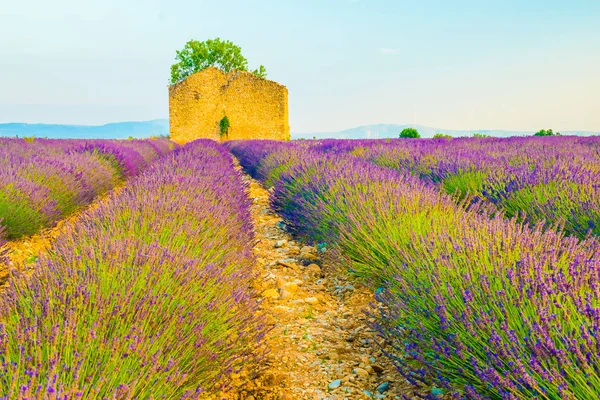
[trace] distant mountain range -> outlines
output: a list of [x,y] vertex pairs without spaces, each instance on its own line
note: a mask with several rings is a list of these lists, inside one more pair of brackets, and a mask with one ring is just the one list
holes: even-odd
[[[28,136],[39,137],[70,139],[112,139],[143,138],[153,136],[165,136],[169,134],[169,123],[167,119],[157,119],[149,121],[111,123],[99,126],[44,124],[12,123],[0,124],[0,137],[30,137]],[[497,137],[522,136],[532,136],[534,131],[482,130],[452,130],[435,128],[419,125],[376,124],[357,127],[337,132],[309,133],[292,133],[292,139],[333,138],[341,139],[396,138],[404,128],[413,127],[419,131],[422,137],[429,138],[438,133],[444,133],[456,137],[471,136],[475,133],[479,133]],[[600,132],[580,131],[560,131],[564,135],[600,135]]]
[[169,134],[169,123],[166,118],[148,121],[111,123],[98,126],[76,125],[39,124],[13,123],[0,124],[0,136],[9,137],[28,137],[30,136],[44,138],[71,139],[126,139],[130,137],[137,138],[144,138],[154,136],[165,136]]
[[[421,125],[376,124],[357,127],[337,132],[313,133],[292,133],[292,139],[312,139],[315,137],[318,139],[330,138],[343,139],[365,139],[388,138],[397,138],[402,130],[409,127],[416,128],[423,138],[430,138],[437,133],[443,133],[456,137],[473,136],[474,133],[478,133],[498,137],[523,136],[531,136],[536,132],[530,131],[487,130],[454,130],[434,128]],[[596,135],[600,135],[600,132],[580,131],[561,131],[561,135],[578,135],[583,136]]]

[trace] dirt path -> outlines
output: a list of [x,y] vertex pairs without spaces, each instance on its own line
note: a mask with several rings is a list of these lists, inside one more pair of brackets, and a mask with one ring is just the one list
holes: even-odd
[[[57,222],[56,226],[45,229],[36,234],[17,240],[9,242],[0,248],[0,255],[4,255],[0,260],[0,290],[8,284],[8,278],[11,270],[16,269],[27,272],[31,270],[37,258],[44,252],[51,247],[55,239],[64,231],[65,227],[81,218],[86,213],[96,208],[101,204],[122,191],[126,183],[123,183],[95,199],[92,203],[86,206],[81,210]],[[5,257],[7,262],[2,262]]]
[[374,343],[376,339],[374,332],[368,327],[366,311],[378,306],[371,292],[350,279],[341,276],[340,272],[323,264],[316,249],[296,242],[282,228],[281,219],[271,211],[269,204],[269,193],[254,180],[246,176],[250,184],[250,196],[254,199],[252,213],[258,242],[254,250],[258,260],[260,278],[256,284],[263,298],[262,309],[273,328],[267,338],[267,346],[271,349],[266,361],[266,370],[257,379],[251,379],[243,374],[234,380],[235,397],[241,399],[339,399],[402,398],[402,394],[411,397],[414,389],[395,369]]

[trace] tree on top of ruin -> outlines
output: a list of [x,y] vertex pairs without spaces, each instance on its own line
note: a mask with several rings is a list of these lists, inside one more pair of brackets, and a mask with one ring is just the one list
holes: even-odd
[[[182,81],[191,75],[195,73],[211,67],[215,67],[226,73],[235,70],[244,71],[248,71],[248,62],[241,52],[241,48],[230,41],[217,38],[200,42],[196,40],[192,40],[188,41],[183,49],[176,52],[176,60],[179,61],[171,66],[171,84],[175,84]],[[266,68],[261,64],[258,69],[251,71],[252,73],[261,78],[266,78]]]

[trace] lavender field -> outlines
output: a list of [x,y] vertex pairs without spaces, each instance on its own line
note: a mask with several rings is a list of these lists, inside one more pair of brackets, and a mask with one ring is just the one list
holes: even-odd
[[[291,304],[303,304],[302,339],[311,339],[307,326],[325,321],[318,312],[326,310],[327,296],[293,298],[310,286],[321,287],[342,274],[353,283],[332,288],[338,295],[362,286],[378,306],[356,322],[358,329],[373,330],[376,340],[361,342],[361,352],[381,351],[399,378],[368,357],[350,368],[350,375],[339,379],[331,373],[322,393],[353,398],[392,398],[388,388],[402,385],[412,387],[395,398],[540,399],[594,399],[600,394],[600,140],[594,138],[554,137],[550,138],[279,141],[231,141],[223,144],[201,139],[179,147],[166,140],[116,141],[0,141],[0,233],[9,242],[32,234],[81,209],[119,184],[124,188],[71,222],[47,251],[36,260],[32,272],[12,271],[8,287],[0,293],[0,399],[67,399],[250,398],[284,398],[263,395],[260,387],[280,384],[276,375],[263,373],[273,362],[267,357],[270,332],[285,322],[269,316],[269,307],[285,313]],[[266,265],[266,274],[256,268],[269,263],[256,254],[256,244],[275,239],[257,234],[257,225],[272,211],[282,220],[276,224],[299,243],[296,253],[285,250],[287,239],[274,242],[276,254],[296,257]],[[268,191],[271,210],[257,212],[252,177]],[[364,374],[371,375],[374,389],[353,391]],[[326,268],[313,253],[303,266],[300,261],[311,248],[331,265]],[[266,280],[281,280],[279,289],[264,290]],[[326,361],[314,338],[312,351]],[[301,279],[289,280],[293,269]],[[291,398],[308,398],[295,391]],[[282,267],[279,279],[272,274]]]
[[[246,364],[255,365],[259,353],[254,351],[265,331],[251,287],[253,256],[251,250],[253,234],[249,219],[249,203],[240,174],[234,170],[231,156],[218,144],[208,141],[196,141],[157,160],[127,184],[123,191],[73,224],[54,244],[53,249],[37,261],[34,273],[28,277],[16,274],[0,299],[0,393],[3,398],[75,399],[102,398],[197,398],[209,390],[226,389],[230,375]],[[146,160],[129,159],[127,174],[136,173]],[[95,149],[93,142],[83,148]]]
[[356,277],[365,280],[387,308],[372,325],[391,346],[388,354],[408,381],[430,390],[428,397],[531,399],[597,398],[600,392],[599,317],[600,244],[597,238],[599,217],[598,170],[600,163],[597,138],[497,139],[283,142],[234,142],[227,145],[249,173],[273,188],[272,202],[293,234],[310,243],[325,246],[335,253]]
[[173,143],[163,140],[143,140],[121,141],[56,140],[38,139],[32,140],[0,138],[0,240],[13,239],[32,234],[90,203],[98,196],[108,191],[124,179],[137,175],[152,161],[172,150]]

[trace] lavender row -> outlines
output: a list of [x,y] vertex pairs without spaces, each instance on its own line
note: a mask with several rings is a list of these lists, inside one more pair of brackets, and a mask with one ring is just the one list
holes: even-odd
[[71,399],[104,398],[198,398],[200,394],[226,388],[231,374],[242,365],[257,365],[255,350],[266,330],[259,316],[251,287],[253,256],[252,252],[253,234],[249,210],[250,204],[241,174],[234,169],[231,155],[212,141],[196,141],[155,162],[139,176],[131,180],[123,191],[84,216],[58,238],[50,253],[38,260],[32,277],[12,276],[10,288],[0,296],[0,395],[4,399],[35,398]]
[[5,138],[0,140],[0,231],[1,239],[14,239],[37,232],[92,201],[99,195],[111,189],[122,179],[136,175],[155,159],[171,151],[173,144],[166,140],[146,140],[120,141],[98,140],[94,141],[74,140],[51,140],[37,139],[33,141]]
[[484,202],[492,205],[510,218],[516,216],[521,220],[534,224],[543,223],[547,226],[557,226],[568,234],[583,238],[589,234],[600,235],[600,137],[549,137],[548,138],[464,139],[365,141],[326,141],[315,146],[324,151],[347,151],[380,165],[411,173],[455,196],[460,202],[467,198],[473,202]]
[[389,312],[378,317],[376,328],[392,348],[388,353],[407,380],[430,390],[432,399],[441,393],[459,398],[481,399],[490,398],[519,399],[597,398],[600,393],[600,245],[595,238],[581,240],[552,229],[533,228],[517,220],[487,214],[485,210],[461,207],[448,195],[410,173],[381,167],[341,151],[320,152],[301,146],[271,142],[235,142],[228,145],[243,165],[264,181],[274,184],[272,202],[291,230],[298,236],[342,255],[354,273],[369,282]]

